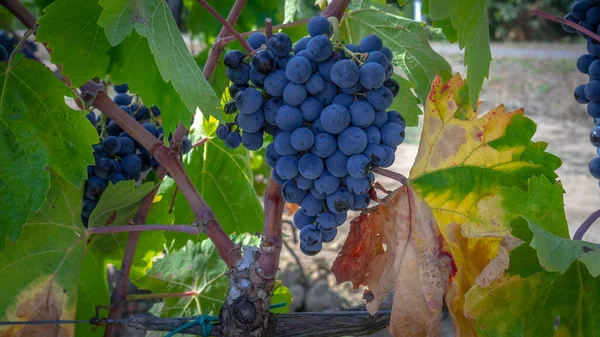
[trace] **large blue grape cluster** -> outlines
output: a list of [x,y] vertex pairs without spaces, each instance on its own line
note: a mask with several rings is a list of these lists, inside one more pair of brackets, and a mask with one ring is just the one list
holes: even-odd
[[359,45],[331,43],[332,27],[326,18],[314,17],[308,23],[309,35],[292,44],[290,37],[282,33],[274,34],[268,41],[263,33],[255,33],[247,39],[254,50],[252,55],[248,56],[237,50],[229,51],[224,57],[228,77],[232,83],[229,90],[234,99],[225,106],[226,113],[234,114],[239,110],[234,123],[220,124],[216,134],[228,147],[235,148],[241,144],[249,150],[257,150],[263,147],[263,133],[273,135],[273,142],[266,146],[266,160],[273,169],[273,178],[282,185],[282,194],[287,202],[299,204],[300,208],[294,215],[294,224],[300,231],[301,250],[304,254],[314,255],[321,251],[323,243],[332,241],[337,236],[337,227],[345,222],[348,210],[364,210],[371,201],[370,193],[374,180],[373,167],[389,167],[394,163],[396,147],[404,141],[405,120],[397,111],[386,111],[399,91],[399,84],[393,78],[392,53],[377,35],[368,35],[361,40]]
[[[20,38],[11,33],[4,31],[0,31],[0,61],[6,61],[15,48],[19,44]],[[27,40],[23,45],[20,51],[23,53],[26,58],[37,59],[34,54],[37,50],[37,47],[34,42]]]
[[[95,112],[89,112],[86,117],[96,128],[101,139],[100,143],[93,146],[95,165],[88,166],[88,178],[85,185],[82,213],[81,215],[83,223],[87,227],[90,214],[96,206],[100,197],[107,187],[109,183],[116,184],[120,181],[129,180],[139,181],[145,173],[158,167],[158,163],[144,147],[108,117],[97,116]],[[114,85],[116,93],[113,99],[125,112],[135,118],[146,130],[159,139],[163,139],[164,135],[163,129],[160,125],[160,111],[155,105],[149,108],[138,101],[134,101],[132,95],[128,94],[128,84]],[[182,153],[190,152],[192,145],[188,138],[184,137],[182,141]]]
[[[587,53],[579,57],[577,61],[577,67],[580,72],[589,75],[589,82],[576,87],[574,94],[576,101],[582,104],[587,104],[587,112],[595,121],[595,126],[592,130],[589,137],[591,142],[597,149],[598,156],[592,159],[589,163],[589,171],[596,179],[600,179],[600,43],[587,35],[580,33],[587,41]],[[576,0],[573,5],[570,12],[565,17],[565,19],[575,22],[591,31],[600,33],[600,0]],[[574,34],[576,30],[569,26],[563,25],[566,31]]]

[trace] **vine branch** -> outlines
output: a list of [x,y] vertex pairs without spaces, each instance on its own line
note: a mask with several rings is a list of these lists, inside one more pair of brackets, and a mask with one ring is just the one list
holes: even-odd
[[[301,20],[284,24],[275,25],[270,29],[276,30],[293,27],[301,25],[308,23],[309,19]],[[223,47],[227,44],[232,42],[237,39],[232,36],[225,36],[227,35],[217,38],[213,44],[213,46],[217,46]],[[266,32],[266,27],[255,30],[241,33],[240,34],[243,38],[251,35],[257,32]]]
[[387,177],[395,180],[399,182],[404,185],[406,185],[408,180],[405,176],[399,173],[393,171],[378,167],[371,168],[373,172]]
[[597,210],[590,215],[580,226],[575,233],[573,237],[573,240],[582,240],[583,237],[587,231],[594,223],[599,217],[600,219],[600,210]]
[[95,227],[91,227],[86,231],[91,234],[107,234],[129,232],[156,231],[167,231],[185,233],[195,235],[202,233],[198,227],[187,225],[154,225],[142,224],[140,225],[118,226]]
[[17,0],[0,0],[0,4],[6,8],[21,22],[29,29],[32,28],[36,21],[35,16],[28,10]]
[[282,245],[282,218],[285,202],[281,193],[281,185],[278,184],[270,174],[270,177],[264,199],[264,223],[261,244],[261,253],[257,262],[257,268],[263,278],[270,279],[274,279],[279,268],[279,262]]
[[561,23],[568,26],[573,28],[580,32],[585,34],[599,42],[600,42],[600,36],[594,32],[591,31],[582,26],[581,26],[576,23],[558,16],[543,11],[537,10],[531,10],[530,12],[532,16],[537,16],[556,22]]
[[204,0],[197,0],[198,3],[203,6],[206,10],[210,12],[212,16],[216,18],[229,32],[231,34],[240,42],[248,54],[253,54],[254,50],[250,45],[235,29],[232,24],[231,24],[226,20],[213,8]]

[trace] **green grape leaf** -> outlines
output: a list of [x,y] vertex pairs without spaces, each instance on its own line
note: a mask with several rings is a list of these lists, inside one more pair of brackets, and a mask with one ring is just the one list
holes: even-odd
[[60,177],[75,186],[80,186],[87,177],[86,165],[94,164],[91,145],[98,142],[97,132],[85,117],[85,112],[71,110],[64,102],[64,97],[73,95],[56,76],[41,63],[27,59],[15,60],[12,66],[7,66],[5,62],[0,65],[2,76],[0,80],[0,156],[11,161],[0,166],[0,252],[4,246],[4,240],[7,235],[13,241],[17,239],[21,231],[21,226],[26,220],[30,210],[36,211],[42,206],[50,185],[50,171],[57,173]]
[[[112,1],[101,0],[100,4],[104,9],[98,22],[105,30],[109,41],[113,47],[124,41],[127,36],[131,35],[134,28],[138,34],[146,38],[149,48],[160,73],[165,82],[170,82],[187,109],[185,118],[182,111],[166,111],[162,106],[163,125],[166,131],[173,130],[179,122],[183,122],[186,126],[198,107],[206,118],[213,116],[218,119],[222,119],[222,112],[217,108],[220,101],[204,77],[200,68],[196,63],[189,52],[167,5],[163,0],[147,0],[132,2],[125,0]],[[140,72],[131,72],[128,68],[124,68],[128,78],[139,76]],[[138,59],[141,55],[126,55]],[[122,50],[120,54],[126,57]]]
[[532,248],[536,249],[540,264],[546,270],[550,272],[556,271],[564,274],[572,264],[577,260],[584,264],[588,269],[591,275],[595,278],[600,274],[600,245],[580,240],[571,240],[567,238],[562,238],[552,234],[530,221],[528,226],[533,233],[533,238],[530,244]]
[[284,22],[282,23],[286,23],[293,22],[300,11],[300,0],[285,0],[284,7]]
[[[82,318],[89,319],[92,307],[85,307],[79,310],[77,303],[85,304],[104,305],[109,304],[108,290],[106,286],[106,278],[98,278],[103,269],[93,270],[97,265],[87,250],[86,244],[89,236],[80,219],[82,201],[81,190],[53,173],[51,186],[44,206],[36,213],[31,213],[16,244],[7,243],[6,250],[0,256],[0,271],[4,276],[8,273],[13,276],[0,278],[0,288],[2,292],[0,299],[0,320],[5,321],[53,320]],[[54,335],[68,336],[102,336],[100,330],[90,325],[61,325],[56,328]],[[0,335],[40,335],[50,329],[46,326],[24,326],[0,326]],[[83,285],[84,289],[78,289],[79,285]],[[82,293],[86,288],[90,293]]]
[[465,49],[464,59],[464,63],[467,68],[467,83],[469,87],[469,97],[474,108],[477,107],[479,94],[482,88],[484,79],[489,77],[489,69],[492,57],[490,46],[488,13],[486,0],[459,0],[455,1],[439,0],[430,0],[429,6],[431,18],[434,22],[444,20],[450,18],[453,29],[449,29],[447,25],[447,20],[442,26],[446,35],[451,40],[458,40],[460,50]]
[[390,109],[400,112],[406,121],[406,125],[414,127],[418,126],[418,116],[423,114],[419,104],[419,99],[415,95],[413,91],[415,85],[409,81],[394,73],[393,78],[400,84],[400,90],[398,94],[395,98]]
[[[193,149],[183,159],[186,171],[203,198],[215,213],[217,219],[227,234],[245,232],[254,233],[262,229],[263,217],[263,209],[254,189],[254,179],[247,150],[240,148],[234,150],[226,147],[221,140],[214,138]],[[174,223],[181,224],[192,224],[195,220],[194,215],[182,193],[177,193],[173,207]],[[166,240],[175,240],[175,247],[180,247],[186,244],[187,240],[196,240],[205,238],[205,235],[194,237],[184,233],[165,233]],[[163,182],[164,188],[160,203],[171,204],[175,190],[175,185],[171,179],[167,179]],[[197,119],[192,128],[192,144],[204,136],[202,121]]]
[[[147,272],[146,276],[137,280],[135,285],[158,294],[178,294],[181,296],[166,298],[156,313],[162,317],[172,317],[193,316],[201,314],[218,314],[226,296],[228,285],[227,266],[220,258],[214,244],[208,239],[201,242],[188,241],[184,246],[177,250],[168,252],[162,258],[156,259],[153,265]],[[245,234],[238,236],[233,236],[232,240],[236,243],[255,246],[259,244],[260,238]]]
[[559,158],[546,152],[547,143],[531,141],[537,127],[533,121],[525,117],[523,109],[507,112],[503,105],[480,116],[472,107],[465,81],[457,74],[446,84],[438,76],[434,81],[425,107],[423,129],[418,153],[410,173],[409,185],[419,193],[432,210],[440,230],[456,265],[456,273],[452,279],[452,292],[445,298],[457,330],[461,335],[475,335],[475,320],[465,316],[463,311],[465,295],[475,284],[482,271],[497,255],[503,237],[510,233],[511,220],[522,215],[550,222],[549,229],[559,235],[568,234],[562,199],[563,191],[559,183],[554,182],[557,176],[555,172],[561,163]]
[[126,221],[134,217],[139,206],[139,202],[154,188],[154,184],[150,182],[145,183],[136,188],[136,182],[132,180],[125,180],[116,184],[110,183],[102,195],[97,205],[91,214],[89,220],[89,226],[99,226],[122,225],[126,225]]
[[[521,275],[505,276],[486,288],[475,286],[466,294],[465,313],[470,317],[477,319],[477,335],[483,337],[490,336],[594,336],[600,334],[600,328],[592,323],[600,319],[598,311],[600,307],[594,299],[600,297],[600,271],[597,252],[600,247],[596,244],[580,241],[573,241],[553,235],[534,222],[519,218],[513,221],[513,234],[526,241],[511,252],[511,269],[522,271]],[[538,256],[544,267],[549,270],[542,269],[538,262]],[[529,249],[517,251],[520,247]],[[557,317],[559,324],[555,326]]]
[[109,63],[108,51],[111,47],[102,28],[97,23],[103,9],[94,1],[84,4],[77,0],[57,0],[44,9],[45,15],[38,20],[40,25],[36,34],[36,39],[40,42],[48,42],[47,48],[52,49],[51,57],[52,63],[63,65],[62,74],[70,77],[73,87],[78,87],[95,77],[104,77]]
[[440,75],[444,81],[451,78],[451,67],[447,61],[432,49],[428,41],[427,29],[424,24],[377,9],[362,9],[350,12],[345,17],[345,25],[350,43],[358,44],[361,38],[369,34],[375,34],[381,38],[385,46],[391,49],[394,55],[393,64],[401,68],[407,76],[409,80],[415,84],[417,95],[421,102],[425,102],[432,82],[436,75]]

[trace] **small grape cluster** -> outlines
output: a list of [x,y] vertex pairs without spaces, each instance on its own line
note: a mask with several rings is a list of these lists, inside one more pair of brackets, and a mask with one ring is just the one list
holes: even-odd
[[[0,62],[8,60],[9,57],[19,42],[21,40],[13,34],[9,33],[5,31],[0,31]],[[37,50],[37,46],[34,42],[27,40],[23,45],[20,52],[22,52],[26,58],[33,59],[37,59],[34,54]]]
[[287,202],[299,204],[300,208],[294,215],[294,224],[300,231],[301,251],[307,255],[314,255],[321,251],[323,242],[331,242],[337,236],[337,227],[345,222],[348,210],[362,210],[367,208],[371,200],[370,193],[374,180],[373,167],[389,167],[394,163],[396,147],[404,141],[406,124],[399,112],[387,111],[400,88],[398,82],[393,79],[392,53],[377,35],[368,35],[361,40],[359,45],[332,43],[331,38],[333,28],[327,18],[315,17],[308,22],[308,36],[301,39],[292,47],[292,41],[287,34],[277,33],[267,40],[264,34],[255,33],[246,40],[255,51],[250,57],[237,50],[229,51],[224,57],[228,77],[232,83],[229,90],[234,99],[225,106],[225,113],[233,114],[239,111],[234,122],[219,125],[217,135],[228,147],[235,148],[241,144],[249,150],[257,150],[262,147],[264,133],[274,136],[274,140],[265,149],[266,160],[273,169],[273,178],[281,184],[283,197]]
[[[116,184],[121,181],[128,180],[140,181],[146,173],[157,168],[158,163],[145,148],[113,121],[103,115],[98,116],[93,111],[88,113],[86,117],[96,128],[101,139],[100,143],[93,146],[95,165],[88,166],[88,178],[85,185],[82,213],[82,220],[87,228],[90,214],[97,205],[98,201],[110,182]],[[136,119],[146,130],[159,139],[163,139],[164,135],[163,129],[160,125],[160,111],[155,105],[149,108],[138,101],[134,101],[132,96],[127,93],[129,89],[127,84],[113,86],[116,93],[113,99],[125,112]],[[184,137],[182,141],[182,150],[184,154],[191,150],[192,145],[188,138]]]
[[[587,104],[587,112],[595,121],[595,126],[592,130],[589,137],[591,142],[597,149],[598,156],[592,159],[589,163],[589,171],[596,179],[600,179],[600,42],[596,41],[587,35],[580,33],[587,41],[587,53],[579,57],[577,61],[577,69],[581,72],[589,75],[589,79],[588,83],[577,86],[574,92],[574,96],[577,102],[583,104]],[[600,0],[576,0],[573,5],[570,13],[565,16],[565,19],[575,22],[591,31],[600,33]],[[566,31],[575,34],[576,30],[569,26],[563,25]]]

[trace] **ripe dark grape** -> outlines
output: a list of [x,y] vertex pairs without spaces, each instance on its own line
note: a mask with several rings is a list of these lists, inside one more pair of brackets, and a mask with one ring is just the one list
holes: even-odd
[[264,118],[264,114],[262,110],[259,110],[251,114],[239,114],[237,122],[238,126],[243,130],[247,132],[258,132],[262,127],[265,121]]
[[592,130],[589,137],[591,142],[593,146],[598,147],[600,147],[600,127],[597,126],[592,129]]
[[385,124],[381,129],[381,142],[386,145],[393,147],[400,145],[404,141],[405,135],[404,128],[400,124],[394,123],[390,123]]
[[324,210],[325,206],[325,201],[321,199],[315,198],[311,193],[307,193],[303,200],[299,204],[301,208],[302,212],[309,216],[316,216]]
[[289,82],[289,81],[284,70],[277,70],[265,77],[264,86],[265,90],[269,95],[274,96],[283,96],[283,92],[285,87]]
[[283,95],[284,101],[293,106],[299,106],[306,98],[308,94],[304,85],[300,84],[292,83],[288,83],[284,89]]
[[224,140],[231,131],[231,129],[229,125],[227,124],[221,124],[217,127],[216,132],[217,138]]
[[244,63],[237,68],[227,68],[226,70],[226,74],[227,76],[231,81],[239,86],[244,85],[248,82],[249,78],[250,66]]
[[328,60],[318,63],[318,67],[317,67],[319,75],[323,77],[324,80],[329,82],[333,82],[333,81],[331,77],[331,71],[333,67],[336,63],[336,59],[330,58]]
[[96,162],[95,168],[94,171],[95,175],[103,179],[108,180],[112,178],[112,177],[116,172],[117,167],[113,159],[107,158],[99,158]]
[[123,137],[119,136],[120,145],[120,149],[117,153],[118,156],[122,157],[126,155],[135,153],[136,147],[135,141],[132,138],[128,137]]
[[86,185],[85,194],[86,198],[97,200],[105,189],[106,189],[107,185],[107,184],[106,180],[96,176],[92,176],[87,180]]
[[307,28],[310,36],[313,37],[321,35],[326,35],[327,37],[331,36],[332,32],[332,26],[326,18],[321,16],[317,16],[309,20]]
[[277,162],[281,157],[281,155],[279,155],[275,149],[275,143],[271,143],[266,147],[265,152],[265,157],[269,166],[273,169],[275,167]]
[[383,86],[384,86],[392,92],[393,97],[396,97],[399,93],[400,87],[397,81],[391,78],[384,81]]
[[82,212],[82,216],[89,218],[93,210],[96,206],[98,202],[97,200],[86,198],[84,198],[83,203]]
[[233,114],[237,111],[238,111],[235,101],[230,101],[226,103],[224,107],[224,112],[227,114]]
[[350,157],[346,155],[339,150],[336,150],[331,156],[327,157],[326,162],[326,168],[332,175],[340,178],[345,177],[348,173],[347,167],[347,163]]
[[367,175],[371,166],[371,162],[369,158],[361,154],[350,156],[347,162],[347,170],[350,176],[357,178],[361,178]]
[[300,174],[304,177],[308,179],[315,179],[319,177],[322,173],[324,168],[323,160],[317,156],[311,153],[307,153],[303,155],[297,161],[297,168]]
[[297,150],[292,146],[291,142],[291,138],[292,132],[281,132],[275,136],[274,141],[274,147],[277,153],[282,156],[293,155],[297,154]]
[[296,43],[293,48],[294,50],[294,54],[297,55],[302,51],[306,49],[306,46],[308,42],[310,39],[310,37],[304,37],[299,40]]
[[245,88],[247,89],[240,90],[235,97],[236,106],[241,114],[251,114],[259,110],[262,104],[262,98],[261,93],[257,90],[253,88]]
[[282,186],[282,194],[285,200],[292,203],[298,203],[302,201],[308,191],[304,190],[297,187],[294,180],[287,180]]
[[289,80],[294,83],[303,83],[307,81],[311,77],[312,73],[312,68],[310,62],[305,58],[297,56],[289,60],[285,68],[286,75]]
[[122,105],[126,106],[131,104],[131,98],[128,94],[124,93],[120,93],[116,95],[113,100],[117,105]]
[[589,68],[592,62],[596,60],[596,57],[592,55],[587,54],[583,54],[585,55],[580,56],[577,61],[577,67],[580,72],[587,74],[589,70]]
[[324,129],[328,132],[332,134],[338,134],[346,129],[350,123],[351,118],[350,114],[346,108],[340,105],[333,104],[324,108],[321,114],[321,122]]
[[125,173],[132,175],[136,175],[140,173],[141,171],[142,165],[142,161],[137,155],[131,154],[122,158],[122,168]]
[[262,147],[263,143],[263,136],[262,132],[243,132],[241,139],[241,142],[244,147],[249,150],[254,151],[258,150]]
[[599,102],[600,100],[600,81],[594,80],[592,80],[586,84],[584,90],[585,97],[589,100],[595,102]]
[[365,101],[356,101],[350,106],[349,111],[351,119],[351,125],[353,125],[361,128],[365,128],[371,125],[375,119],[375,111],[371,104]]
[[316,62],[321,62],[326,60],[330,57],[333,52],[333,45],[327,36],[321,35],[312,38],[307,44],[306,49],[309,58]]
[[335,218],[333,214],[328,212],[324,212],[322,213],[321,213],[316,217],[315,224],[319,231],[324,232],[329,232],[334,231],[337,227],[335,220]]
[[306,226],[311,225],[313,225],[316,219],[315,217],[311,217],[306,215],[305,213],[300,210],[299,210],[294,213],[293,220],[295,226],[300,230]]
[[313,147],[311,148],[311,152],[317,156],[323,158],[327,158],[335,152],[337,148],[337,142],[335,137],[328,133],[324,132],[315,135],[315,139]]
[[347,187],[341,186],[333,193],[327,196],[327,207],[331,212],[339,214],[344,213],[350,210],[354,202],[354,195],[349,191]]
[[235,132],[230,132],[225,138],[224,144],[228,147],[231,148],[238,148],[241,143],[241,136],[238,130],[233,131]]
[[300,248],[303,254],[307,255],[308,256],[314,256],[318,254],[322,249],[322,244],[321,242],[317,244],[311,246],[304,244],[306,243],[301,242],[300,244]]
[[128,84],[124,83],[126,84],[114,85],[113,88],[117,93],[127,93],[127,92],[129,89]]
[[298,128],[293,131],[290,140],[292,145],[296,150],[301,151],[307,151],[313,146],[314,142],[314,136],[312,132],[309,128],[301,127],[303,128]]
[[241,52],[237,50],[231,50],[226,53],[224,57],[224,63],[226,67],[231,68],[239,68],[244,62],[245,55]]
[[373,62],[364,64],[360,69],[360,82],[363,87],[369,90],[376,89],[382,86],[385,80],[385,69],[378,63]]
[[296,156],[284,156],[277,162],[276,169],[279,176],[284,179],[293,179],[300,172],[298,171],[299,161]]
[[276,65],[275,62],[276,56],[269,50],[261,50],[256,52],[252,58],[252,67],[257,71],[264,74],[269,74],[274,70]]
[[590,173],[594,178],[599,179],[600,179],[600,157],[594,157],[589,163],[589,169]]
[[324,87],[324,79],[318,74],[312,74],[305,84],[305,89],[306,87],[307,92],[313,95],[317,94],[323,91]]
[[302,126],[303,121],[301,111],[296,107],[288,105],[283,105],[277,110],[276,117],[276,123],[278,127],[282,130],[291,132]]
[[264,85],[264,81],[267,75],[259,72],[253,67],[250,68],[249,77],[251,82],[254,86],[262,88]]
[[265,35],[259,32],[255,32],[257,33],[254,33],[248,37],[247,41],[252,47],[255,50],[261,47],[262,45],[267,43]]
[[358,47],[361,53],[364,53],[376,51],[381,51],[383,48],[383,43],[381,39],[377,36],[372,34],[365,37],[361,40],[359,45]]
[[361,71],[357,64],[350,60],[342,60],[335,63],[331,70],[331,78],[333,82],[341,88],[348,88],[354,86],[358,82],[360,77]]
[[379,89],[369,91],[367,95],[367,99],[369,103],[373,106],[375,110],[379,110],[381,111],[385,110],[391,106],[393,100],[393,96],[390,90],[384,87],[377,88]]
[[314,183],[314,187],[317,191],[326,195],[333,193],[339,187],[340,183],[340,179],[334,176],[330,173],[328,171],[324,170],[322,174],[316,179]]
[[349,127],[341,132],[338,138],[338,146],[341,151],[345,154],[350,156],[356,154],[363,152],[366,147],[368,142],[367,137],[364,131],[357,127]]
[[274,54],[279,57],[283,57],[287,56],[290,52],[292,48],[292,42],[290,38],[287,34],[281,33],[276,33],[269,39],[268,44],[268,49]]

